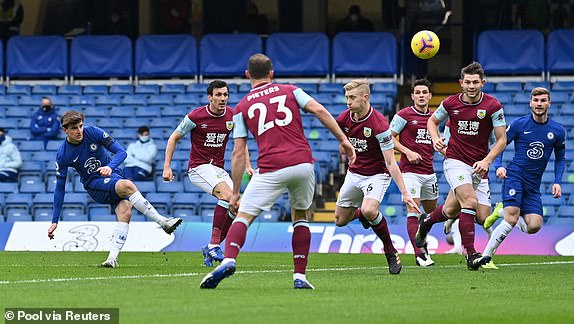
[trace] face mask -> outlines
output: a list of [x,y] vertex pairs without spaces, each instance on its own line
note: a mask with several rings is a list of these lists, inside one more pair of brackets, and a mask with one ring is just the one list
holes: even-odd
[[41,107],[43,111],[48,112],[52,110],[52,106],[48,105],[45,105]]
[[0,135],[0,145],[5,139],[5,135]]
[[145,143],[149,142],[150,141],[150,137],[148,136],[139,136],[138,138],[140,142]]

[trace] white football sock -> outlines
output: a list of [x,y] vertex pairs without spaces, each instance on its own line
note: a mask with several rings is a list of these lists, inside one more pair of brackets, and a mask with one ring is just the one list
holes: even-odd
[[485,256],[493,256],[496,250],[502,242],[512,230],[514,227],[504,220],[494,229],[494,230],[488,242],[483,254]]
[[524,218],[519,216],[517,224],[516,224],[521,231],[525,233],[528,233],[528,227],[524,219]]
[[142,214],[151,219],[159,225],[163,225],[166,219],[164,216],[160,215],[150,202],[145,198],[143,196],[139,191],[137,191],[130,196],[129,195],[129,200],[132,206],[142,213]]
[[129,223],[122,222],[118,222],[115,228],[112,236],[112,240],[110,246],[110,250],[109,254],[108,259],[112,259],[116,260],[120,252],[124,245],[127,238],[129,227]]

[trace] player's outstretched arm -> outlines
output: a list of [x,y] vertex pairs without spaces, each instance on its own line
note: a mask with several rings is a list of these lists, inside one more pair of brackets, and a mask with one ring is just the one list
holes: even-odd
[[402,175],[400,170],[395,160],[394,153],[393,149],[383,150],[384,161],[385,159],[385,164],[391,176],[397,185],[402,195],[403,201],[407,206],[411,207],[420,213],[420,209],[414,201],[406,189]]
[[239,206],[239,201],[240,189],[243,175],[245,168],[246,163],[245,163],[247,147],[246,140],[248,140],[244,137],[238,137],[234,139],[234,146],[232,156],[232,164],[231,169],[233,185],[233,191],[232,196],[229,203],[231,211],[236,213]]
[[171,167],[171,164],[173,156],[177,143],[184,136],[176,129],[170,136],[166,145],[162,177],[163,181],[173,181],[174,177]]
[[65,191],[66,177],[56,177],[56,184],[54,193],[53,210],[52,224],[50,226],[48,230],[48,237],[53,240],[54,237],[54,231],[56,230],[59,219],[61,212],[64,200]]
[[340,147],[341,153],[347,157],[349,161],[349,164],[354,164],[356,157],[355,150],[343,132],[340,128],[337,122],[324,106],[312,99],[305,105],[304,109],[309,112],[315,115],[321,122],[337,139],[341,143]]

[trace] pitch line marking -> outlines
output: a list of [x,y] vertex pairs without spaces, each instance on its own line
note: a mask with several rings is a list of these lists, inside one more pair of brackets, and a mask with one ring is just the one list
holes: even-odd
[[[69,282],[76,281],[87,281],[125,279],[165,278],[172,277],[194,277],[206,274],[202,273],[191,272],[189,273],[161,274],[137,275],[115,276],[83,277],[69,278],[28,279],[30,280],[8,280],[0,281],[0,285],[16,284],[37,283]],[[368,270],[386,269],[387,268],[378,266],[376,267],[353,267],[331,268],[324,268],[306,269],[310,272],[337,271],[345,271]],[[507,267],[520,266],[556,265],[574,264],[574,261],[555,261],[551,262],[516,263],[497,264],[497,266]],[[292,272],[292,269],[287,269],[283,270],[255,270],[237,271],[238,274],[280,273],[287,272]],[[461,267],[461,265],[436,265],[432,268],[456,268]],[[420,268],[417,266],[404,266],[404,268]]]

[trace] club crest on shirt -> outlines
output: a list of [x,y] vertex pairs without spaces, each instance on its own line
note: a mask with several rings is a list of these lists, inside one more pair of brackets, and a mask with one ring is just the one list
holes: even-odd
[[547,134],[547,138],[550,140],[554,139],[554,134],[552,132],[548,132]]
[[463,181],[465,177],[463,176],[465,175],[459,175],[458,178],[459,181]]
[[104,131],[103,134],[103,138],[108,138],[109,137],[109,133],[108,135],[107,132]]
[[509,193],[510,196],[514,196],[516,194],[516,190],[514,189],[510,189],[508,193]]
[[233,121],[226,121],[226,126],[229,131],[231,131],[233,128]]
[[477,111],[477,116],[479,119],[483,119],[486,115],[486,110],[480,109],[478,110]]
[[370,137],[372,133],[372,129],[367,127],[364,127],[363,134],[364,132],[365,137]]
[[96,151],[98,149],[98,145],[94,143],[91,143],[89,147],[91,151]]

